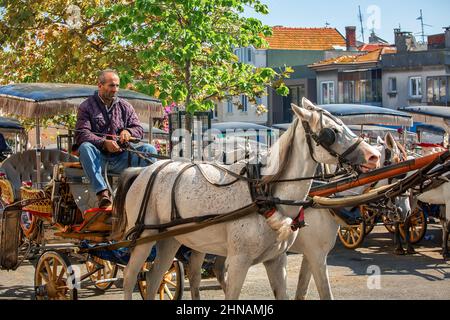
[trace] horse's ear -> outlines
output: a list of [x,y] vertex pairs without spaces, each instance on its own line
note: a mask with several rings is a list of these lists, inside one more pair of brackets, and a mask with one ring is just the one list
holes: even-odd
[[390,132],[387,132],[385,136],[385,137],[384,141],[385,139],[386,144],[390,149],[394,149],[395,145],[395,141],[393,137]]
[[318,109],[311,101],[304,97],[302,99],[302,105],[304,109],[305,107],[305,109],[313,111]]
[[301,120],[309,121],[311,119],[312,113],[308,110],[300,107],[294,104],[291,104],[291,107],[294,112],[295,115]]

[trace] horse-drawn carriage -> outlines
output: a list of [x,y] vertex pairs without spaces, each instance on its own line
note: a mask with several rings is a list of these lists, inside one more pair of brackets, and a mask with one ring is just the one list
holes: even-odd
[[[98,251],[80,254],[79,250],[97,244],[110,242],[110,235],[113,222],[111,208],[103,209],[96,208],[96,197],[76,156],[60,150],[51,150],[41,149],[39,141],[39,119],[53,115],[74,112],[81,101],[94,93],[96,86],[52,84],[20,84],[0,87],[0,109],[4,112],[36,120],[37,145],[36,149],[15,153],[3,162],[0,168],[0,184],[2,208],[0,223],[0,265],[2,269],[15,270],[26,258],[35,264],[35,295],[37,299],[76,299],[81,280],[90,279],[97,289],[106,290],[117,280],[117,271],[126,265],[130,254],[128,249],[119,249],[111,251]],[[152,118],[162,117],[163,111],[160,102],[148,96],[127,90],[121,90],[119,96],[128,100],[134,107],[140,117],[146,117],[152,124]],[[165,275],[159,291],[160,298],[178,299],[182,296],[184,280],[183,265],[175,259],[172,265]],[[140,276],[139,287],[141,294],[145,295],[145,273],[150,268],[155,255],[154,251],[149,256]],[[113,186],[117,176],[104,172]],[[86,265],[86,272],[81,272],[80,263]]]

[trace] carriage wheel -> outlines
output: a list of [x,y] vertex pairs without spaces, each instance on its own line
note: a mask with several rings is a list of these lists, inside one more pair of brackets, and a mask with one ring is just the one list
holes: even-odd
[[[182,263],[178,260],[174,260],[170,268],[165,274],[158,290],[157,294],[160,300],[181,300],[183,295],[184,287],[184,268]],[[142,299],[145,299],[147,290],[147,288],[145,276],[145,272],[149,271],[152,265],[152,263],[147,262],[144,266],[142,270],[142,276],[138,281],[139,292],[140,292]]]
[[[410,233],[410,243],[412,244],[416,244],[420,242],[422,240],[426,233],[427,229],[427,221],[423,210],[419,207],[417,207],[411,216]],[[405,239],[405,233],[403,229],[404,224],[401,224],[400,232],[402,239]]]
[[360,208],[361,215],[362,215],[365,221],[365,235],[367,235],[374,229],[378,213],[375,209],[369,206],[363,205],[361,205]]
[[360,225],[354,226],[350,226],[346,227],[342,226],[339,226],[338,235],[340,239],[344,246],[348,249],[354,249],[360,246],[364,239],[366,226],[365,225],[365,221],[363,220]]
[[104,267],[95,273],[90,276],[91,281],[93,281],[96,288],[100,290],[104,291],[110,288],[115,282],[110,282],[96,283],[97,281],[111,279],[116,277],[118,269],[118,267],[115,263],[96,257],[90,257],[90,259],[85,263],[88,274],[89,273],[95,270],[100,264]]
[[390,219],[385,215],[382,215],[382,221],[384,225],[388,232],[394,234],[395,232],[394,221]]
[[36,299],[39,300],[77,300],[77,290],[75,284],[76,279],[69,260],[65,254],[54,251],[48,251],[42,254],[37,263],[35,271],[35,280],[34,278]]

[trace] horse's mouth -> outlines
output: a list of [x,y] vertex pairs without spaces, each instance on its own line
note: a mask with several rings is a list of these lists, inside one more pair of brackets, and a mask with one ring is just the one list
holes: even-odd
[[366,164],[364,165],[359,165],[359,168],[362,173],[366,173],[374,169],[376,169],[377,166],[374,164]]

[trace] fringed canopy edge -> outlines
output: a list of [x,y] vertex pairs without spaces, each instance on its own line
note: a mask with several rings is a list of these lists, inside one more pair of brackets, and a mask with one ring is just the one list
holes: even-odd
[[[40,102],[36,102],[31,100],[8,96],[0,96],[0,110],[5,114],[21,117],[32,118],[40,117],[40,118],[76,112],[79,106],[86,98],[67,99],[61,100],[53,100]],[[164,115],[164,111],[161,103],[136,99],[126,99],[134,108],[139,115],[156,118],[162,118]]]

